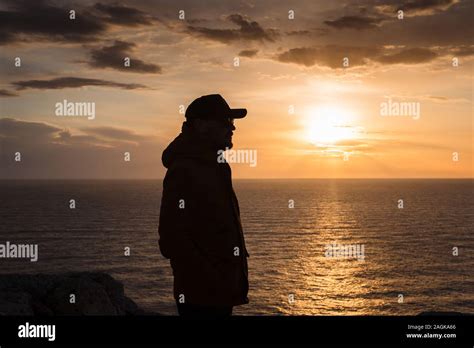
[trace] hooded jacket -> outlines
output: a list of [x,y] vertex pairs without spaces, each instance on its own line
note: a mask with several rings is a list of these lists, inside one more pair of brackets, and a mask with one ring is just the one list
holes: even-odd
[[237,199],[232,186],[230,166],[226,163],[217,163],[217,152],[207,140],[199,137],[183,125],[183,131],[164,151],[162,157],[163,165],[168,169],[164,180],[159,225],[159,247],[163,256],[170,259],[174,277],[174,298],[181,303],[221,306],[232,306],[248,303],[248,279],[247,252],[240,220],[240,212]]

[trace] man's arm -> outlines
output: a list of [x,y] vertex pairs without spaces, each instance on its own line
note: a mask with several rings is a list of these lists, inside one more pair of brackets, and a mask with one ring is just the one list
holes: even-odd
[[163,191],[160,211],[159,232],[160,238],[159,243],[161,253],[167,258],[173,258],[181,256],[189,256],[189,254],[195,252],[195,247],[190,235],[190,231],[192,227],[193,216],[193,212],[190,206],[194,205],[192,202],[193,193],[192,180],[191,176],[184,166],[175,165],[169,168],[163,183]]
[[228,203],[219,200],[216,195],[220,189],[216,188],[216,184],[212,183],[213,190],[209,188],[210,179],[200,170],[199,165],[191,160],[182,160],[169,168],[163,183],[163,192],[160,216],[159,232],[160,236],[160,249],[163,255],[168,258],[187,258],[194,256],[207,259],[211,263],[226,261],[233,261],[233,246],[228,239],[227,231],[229,227],[228,215],[222,214],[222,210]]

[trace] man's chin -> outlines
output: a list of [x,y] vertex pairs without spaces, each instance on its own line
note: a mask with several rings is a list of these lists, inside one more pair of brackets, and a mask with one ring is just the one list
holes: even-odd
[[225,140],[221,143],[220,148],[224,149],[222,150],[230,149],[234,146],[233,145],[232,141],[233,140],[227,139]]

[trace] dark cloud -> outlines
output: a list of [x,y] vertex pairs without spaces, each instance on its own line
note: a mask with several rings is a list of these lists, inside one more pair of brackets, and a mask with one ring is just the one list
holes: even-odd
[[[96,41],[108,30],[108,24],[114,24],[126,26],[150,25],[151,21],[150,17],[142,12],[133,8],[122,6],[108,6],[98,4],[91,8],[81,8],[76,6],[64,7],[57,7],[45,1],[10,2],[10,7],[0,11],[0,44],[7,44],[19,41],[34,41],[39,40],[54,41],[85,42]],[[75,19],[69,19],[71,9],[76,10]]]
[[433,60],[439,56],[436,53],[426,48],[408,48],[395,53],[391,53],[385,54],[375,58],[374,59],[379,62],[385,64],[416,64],[425,63]]
[[343,57],[349,58],[349,67],[364,65],[371,61],[377,62],[383,64],[420,64],[432,61],[438,57],[437,53],[427,48],[408,48],[400,50],[386,49],[375,47],[332,46],[321,46],[319,47],[311,47],[293,48],[276,56],[276,60],[287,63],[293,63],[309,67],[315,65],[324,66],[332,68],[342,68]]
[[319,50],[317,48],[305,47],[299,48],[293,48],[278,55],[277,54],[276,60],[286,63],[293,63],[307,66],[307,67],[315,65],[318,59],[318,54]]
[[14,97],[18,96],[18,94],[14,92],[3,89],[0,89],[0,97]]
[[81,42],[92,41],[96,39],[97,35],[105,31],[106,27],[104,23],[94,16],[87,13],[77,14],[74,20],[69,19],[69,10],[52,6],[44,2],[31,2],[30,6],[22,6],[18,8],[0,11],[0,38],[3,38],[3,42],[8,43],[17,40],[31,39],[29,40],[41,39],[53,41],[66,41]]
[[469,56],[474,55],[474,46],[470,45],[472,46],[463,45],[455,48],[452,50],[452,54],[456,56]]
[[202,27],[198,27],[188,26],[187,28],[189,33],[197,36],[206,38],[212,40],[227,43],[241,39],[240,38],[239,31],[231,29],[213,29]]
[[116,87],[124,89],[133,89],[148,88],[145,86],[140,84],[128,83],[122,83],[104,80],[96,79],[83,78],[71,77],[63,77],[47,80],[29,80],[12,82],[12,85],[16,86],[17,90],[32,89],[54,89],[73,88],[77,88],[85,86],[95,86],[112,87]]
[[186,22],[192,24],[196,24],[209,22],[209,20],[208,19],[200,18],[195,18],[193,19],[187,19]]
[[378,5],[376,7],[379,11],[392,14],[399,10],[403,10],[405,15],[409,16],[413,16],[432,15],[447,10],[456,4],[460,2],[459,0],[405,0],[403,1],[388,1],[384,4]]
[[238,55],[244,57],[250,57],[248,58],[254,57],[256,56],[259,50],[255,49],[250,49],[248,50],[244,50],[240,51]]
[[84,127],[80,129],[81,133],[77,134],[73,134],[69,129],[65,129],[43,122],[35,122],[20,120],[12,118],[0,118],[0,137],[3,139],[11,138],[26,139],[33,139],[35,142],[40,141],[44,143],[54,143],[61,142],[65,144],[77,143],[85,143],[106,146],[110,146],[117,142],[134,142],[147,140],[149,137],[137,133],[132,130],[124,128],[101,126],[103,127]]
[[333,68],[342,68],[343,58],[348,57],[349,59],[349,64],[351,67],[365,64],[366,60],[379,53],[379,49],[374,47],[335,46],[334,44],[329,46],[293,48],[276,56],[276,60],[287,63],[293,63],[310,67],[308,66],[318,65]]
[[383,21],[383,18],[370,17],[356,16],[344,16],[332,21],[330,20],[324,21],[325,24],[331,27],[338,29],[349,29],[362,30],[373,29],[377,28],[379,24]]
[[142,135],[136,133],[131,130],[126,129],[122,128],[110,127],[88,127],[86,128],[82,128],[81,130],[87,133],[102,137],[124,141],[141,141],[146,139],[146,137]]
[[202,27],[188,26],[187,29],[190,34],[205,38],[211,40],[227,43],[240,40],[251,41],[265,41],[274,42],[279,36],[278,32],[273,29],[264,29],[255,21],[249,21],[239,14],[233,14],[226,17],[227,20],[240,27],[239,29],[218,29]]
[[444,10],[459,2],[458,0],[405,0],[397,7],[407,10],[425,10],[429,9]]
[[54,137],[47,139],[46,143],[50,143],[55,144],[69,146],[84,146],[98,148],[110,148],[114,146],[114,144],[89,134],[72,134],[69,129],[64,129],[54,134]]
[[[156,138],[138,134],[131,130],[123,128],[95,127],[84,128],[79,131],[68,129],[42,122],[34,122],[10,118],[0,118],[0,174],[0,178],[105,178],[156,177],[160,169],[150,171],[150,163],[157,163],[163,146]],[[124,152],[131,152],[133,166],[124,161]],[[14,162],[14,152],[21,152],[22,163]]]
[[[388,45],[412,47],[421,47],[467,45],[472,44],[472,0],[455,2],[451,1],[442,2],[434,1],[427,2],[423,1],[377,0],[368,0],[360,2],[348,2],[347,6],[328,12],[324,27],[330,31],[326,37],[320,37],[320,45],[328,44],[351,45],[356,42],[360,46],[384,46]],[[404,4],[413,9],[404,11],[405,15],[403,20],[397,19],[397,8]],[[365,4],[364,9],[359,5]],[[308,43],[308,47],[314,43]]]
[[104,16],[101,18],[110,23],[127,26],[151,25],[153,22],[153,17],[146,13],[134,8],[129,7],[122,5],[107,5],[98,3],[93,7]]
[[286,35],[291,36],[308,36],[312,34],[311,31],[307,30],[293,30],[295,31],[290,31],[285,33]]
[[0,118],[0,138],[39,139],[48,138],[53,137],[53,135],[62,129],[46,123],[38,122],[28,122],[11,118]]
[[[136,46],[135,44],[116,40],[112,46],[105,47],[98,49],[91,50],[91,60],[87,63],[91,66],[101,68],[111,68],[125,72],[146,73],[162,73],[162,68],[158,65],[150,63],[146,63],[139,59],[133,57],[131,50]],[[124,57],[130,57],[130,66],[128,67],[124,66]]]

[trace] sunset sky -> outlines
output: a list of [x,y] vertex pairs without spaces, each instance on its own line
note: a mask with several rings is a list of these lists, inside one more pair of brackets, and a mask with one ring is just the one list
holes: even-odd
[[[161,153],[179,132],[184,118],[179,109],[201,95],[219,93],[234,107],[247,107],[248,117],[235,121],[234,149],[257,149],[257,166],[241,163],[232,164],[234,178],[450,178],[473,177],[473,72],[474,52],[472,19],[474,3],[470,0],[290,1],[181,1],[10,1],[0,0],[0,178],[163,178],[165,171],[161,163]],[[96,118],[55,116],[55,104],[64,100],[75,102],[96,102]],[[397,103],[419,103],[420,116],[381,116],[381,104],[389,101]],[[123,57],[130,57],[131,67],[123,67]],[[131,162],[123,161],[125,151],[131,152]],[[21,162],[14,162],[15,152],[21,152]],[[21,67],[15,67],[15,57],[21,58]],[[185,20],[179,19],[180,10],[184,10]],[[458,161],[453,161],[453,152],[459,153]],[[343,58],[348,58],[349,66],[343,66]],[[403,10],[403,19],[397,18],[399,10]],[[77,18],[68,19],[73,9]],[[294,11],[294,19],[289,19],[289,11]]]

